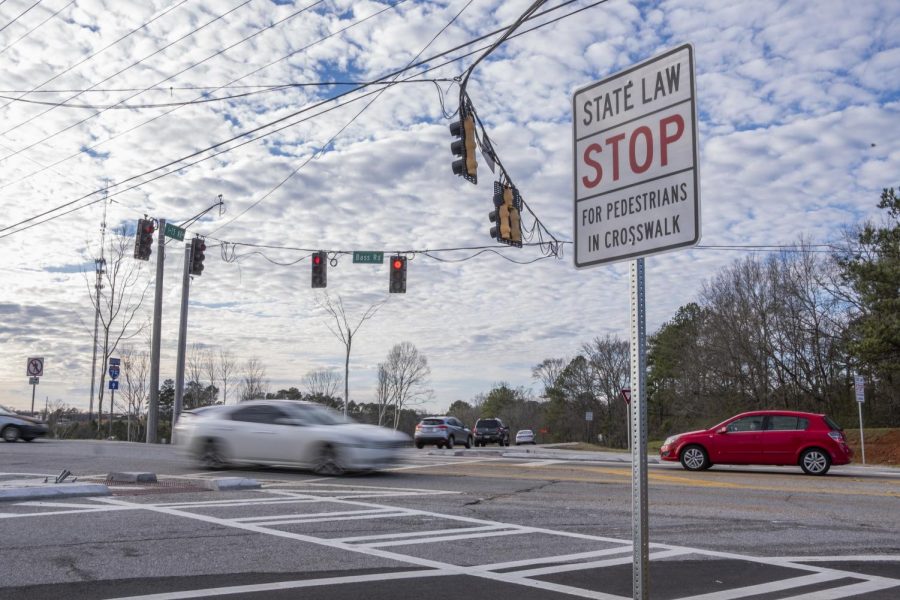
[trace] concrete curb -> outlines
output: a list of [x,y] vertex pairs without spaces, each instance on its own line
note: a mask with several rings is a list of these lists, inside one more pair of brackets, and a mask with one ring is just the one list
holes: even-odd
[[[507,458],[527,460],[554,460],[586,462],[617,462],[625,464],[631,464],[631,455],[626,453],[605,453],[540,450],[523,450],[519,449],[513,450],[498,449],[494,451],[476,450],[435,450],[427,452],[429,456],[470,456]],[[659,458],[648,455],[648,464],[659,464]]]
[[107,474],[106,482],[125,483],[157,483],[157,474],[150,472],[111,472]]
[[27,500],[41,498],[52,498],[86,496],[101,496],[111,495],[107,485],[88,483],[63,483],[58,484],[28,485],[21,487],[0,488],[0,501],[6,501]]
[[213,491],[226,491],[252,489],[260,489],[261,485],[257,480],[253,479],[238,477],[229,477],[207,480],[203,481],[203,486],[207,489]]

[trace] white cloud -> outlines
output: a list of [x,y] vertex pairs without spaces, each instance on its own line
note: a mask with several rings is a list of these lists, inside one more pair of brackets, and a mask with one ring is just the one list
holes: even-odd
[[[896,136],[899,57],[895,33],[900,9],[894,2],[669,1],[611,1],[506,43],[474,72],[468,91],[503,161],[531,207],[559,238],[572,239],[571,92],[681,42],[694,43],[699,101],[704,244],[788,244],[804,233],[818,240],[834,239],[844,225],[875,215],[878,191],[896,182],[900,153]],[[247,213],[212,235],[221,240],[312,249],[397,251],[490,245],[491,175],[481,160],[477,188],[452,175],[449,134],[435,86],[418,82],[389,89],[337,138],[330,152],[311,162],[266,199],[260,199],[336,134],[367,103],[367,98],[117,196],[108,207],[108,224],[132,223],[144,213],[181,223],[224,195],[227,211],[209,213],[189,233],[210,234],[259,200]],[[410,263],[407,295],[388,295],[386,266],[356,265],[343,253],[329,270],[328,293],[342,296],[354,316],[379,299],[389,301],[353,342],[351,397],[371,400],[376,366],[394,343],[410,340],[430,359],[436,410],[486,390],[494,381],[530,385],[530,367],[547,357],[570,356],[597,334],[626,334],[628,323],[628,264],[576,272],[568,246],[566,258],[519,266],[489,253],[464,262],[441,262],[419,254]],[[96,111],[59,107],[0,137],[0,228],[91,192],[300,110],[339,89],[293,88],[227,101],[171,109],[110,110],[57,134]],[[48,365],[39,392],[86,408],[90,378],[92,310],[80,264],[91,268],[103,208],[101,203],[0,240],[0,391],[2,402],[24,407],[30,400],[22,364],[29,355],[44,354]],[[403,67],[465,4],[408,2],[245,78],[249,73],[386,7],[386,3],[339,0],[301,14],[127,102],[160,103],[192,100],[202,92],[185,86],[218,86],[243,77],[239,85],[370,79]],[[343,347],[330,333],[309,283],[309,262],[278,266],[298,260],[301,252],[236,247],[237,261],[224,261],[217,240],[210,239],[205,273],[192,284],[189,341],[231,348],[240,359],[263,358],[274,388],[298,384],[308,369],[343,365]],[[4,53],[3,89],[31,89],[175,4],[88,0],[68,9]],[[224,19],[98,86],[104,89],[143,88],[161,81],[301,8],[253,0]],[[82,89],[100,81],[236,5],[191,1],[47,85],[48,89]],[[693,249],[647,259],[650,330],[696,296],[700,283],[741,254]],[[429,56],[512,22],[528,2],[475,2],[424,54]],[[182,251],[177,243],[166,256],[162,378],[173,377]],[[58,0],[0,32],[0,48],[11,42],[63,4]],[[12,103],[0,110],[1,132],[47,110],[34,104]],[[85,92],[73,102],[112,105],[136,92]],[[453,78],[475,58],[433,70],[428,77]],[[0,23],[20,13],[25,0],[0,5]],[[536,249],[500,251],[516,261],[537,258]],[[445,82],[443,99],[454,111],[459,90]],[[64,99],[72,93],[33,94],[28,99]],[[4,160],[12,152],[53,134],[50,140]],[[434,255],[452,261],[474,253],[463,251]],[[96,143],[98,156],[72,155]],[[61,164],[19,181],[39,168],[63,159]],[[144,282],[153,276],[152,264],[144,266]],[[535,23],[569,12],[562,8]],[[234,87],[216,94],[248,92]]]

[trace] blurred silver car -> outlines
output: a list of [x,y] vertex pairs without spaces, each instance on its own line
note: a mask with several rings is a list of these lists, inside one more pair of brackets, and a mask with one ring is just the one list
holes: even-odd
[[49,431],[47,424],[37,419],[18,414],[12,410],[0,405],[0,437],[7,442],[14,442],[20,439],[30,442],[39,437],[43,437],[47,435]]
[[396,463],[400,449],[410,445],[410,436],[385,428],[357,423],[322,405],[297,401],[268,400],[246,402],[235,405],[207,407],[197,411],[184,411],[175,428],[174,442],[197,459],[204,467],[214,469],[234,464],[256,464],[307,468],[324,475],[338,475],[346,471],[364,471],[380,469]]
[[525,444],[536,444],[535,439],[534,432],[531,430],[520,430],[516,433],[515,442],[516,445]]

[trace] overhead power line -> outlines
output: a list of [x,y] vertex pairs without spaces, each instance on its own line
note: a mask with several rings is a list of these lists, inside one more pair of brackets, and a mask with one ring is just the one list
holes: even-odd
[[[103,198],[93,200],[65,213],[10,231],[12,229],[73,205],[94,195],[125,184],[186,161],[236,140],[256,133],[355,92],[362,90],[366,85],[354,89],[325,100],[237,135],[233,137],[139,174],[132,176],[103,188],[96,190],[10,225],[0,228],[0,239],[31,228],[82,208],[88,207],[102,200]],[[344,103],[325,109],[314,115],[297,120],[188,164],[181,164],[174,169],[108,195],[116,196],[199,163],[253,142],[346,105],[377,93],[374,91],[363,94]],[[560,16],[513,35],[510,39],[529,33],[599,5],[608,0],[599,0],[591,4]],[[406,68],[406,70],[413,69],[492,35],[487,34],[466,43],[428,58]],[[482,51],[482,47],[410,76],[410,78],[438,69]],[[403,72],[399,70],[388,74],[374,81],[382,81]],[[571,4],[575,0],[569,0],[560,6]],[[505,27],[492,32],[506,31]],[[542,12],[545,14],[559,7]]]
[[22,17],[29,12],[39,4],[43,0],[38,0],[35,2],[21,13],[10,21],[7,24],[0,28],[0,32],[4,31],[7,28],[11,25],[16,22]]
[[[69,2],[48,16],[38,24],[23,34],[18,38],[0,50],[0,55],[1,55],[14,46],[23,39],[29,36],[35,31],[63,11],[74,4],[76,0],[70,0]],[[9,92],[12,93],[28,93],[21,91]]]
[[[255,69],[233,80],[226,85],[233,84],[277,63],[306,50],[330,38],[367,21],[372,18],[396,7],[408,0],[399,0],[393,4],[388,6],[337,31],[327,35],[297,50],[293,51],[282,57]],[[182,108],[179,106],[153,117],[119,133],[81,149],[77,152],[56,161],[49,166],[54,167],[66,161],[85,153],[89,152],[106,143],[149,124]],[[0,190],[25,180],[45,170],[40,169],[14,181],[1,185]],[[202,94],[194,99],[202,99],[206,94]],[[221,86],[212,91],[217,91],[226,86]]]

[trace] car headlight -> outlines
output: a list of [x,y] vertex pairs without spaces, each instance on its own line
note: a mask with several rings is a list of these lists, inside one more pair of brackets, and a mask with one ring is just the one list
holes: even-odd
[[673,444],[678,440],[679,436],[680,435],[674,435],[669,437],[664,441],[663,445],[669,445]]

